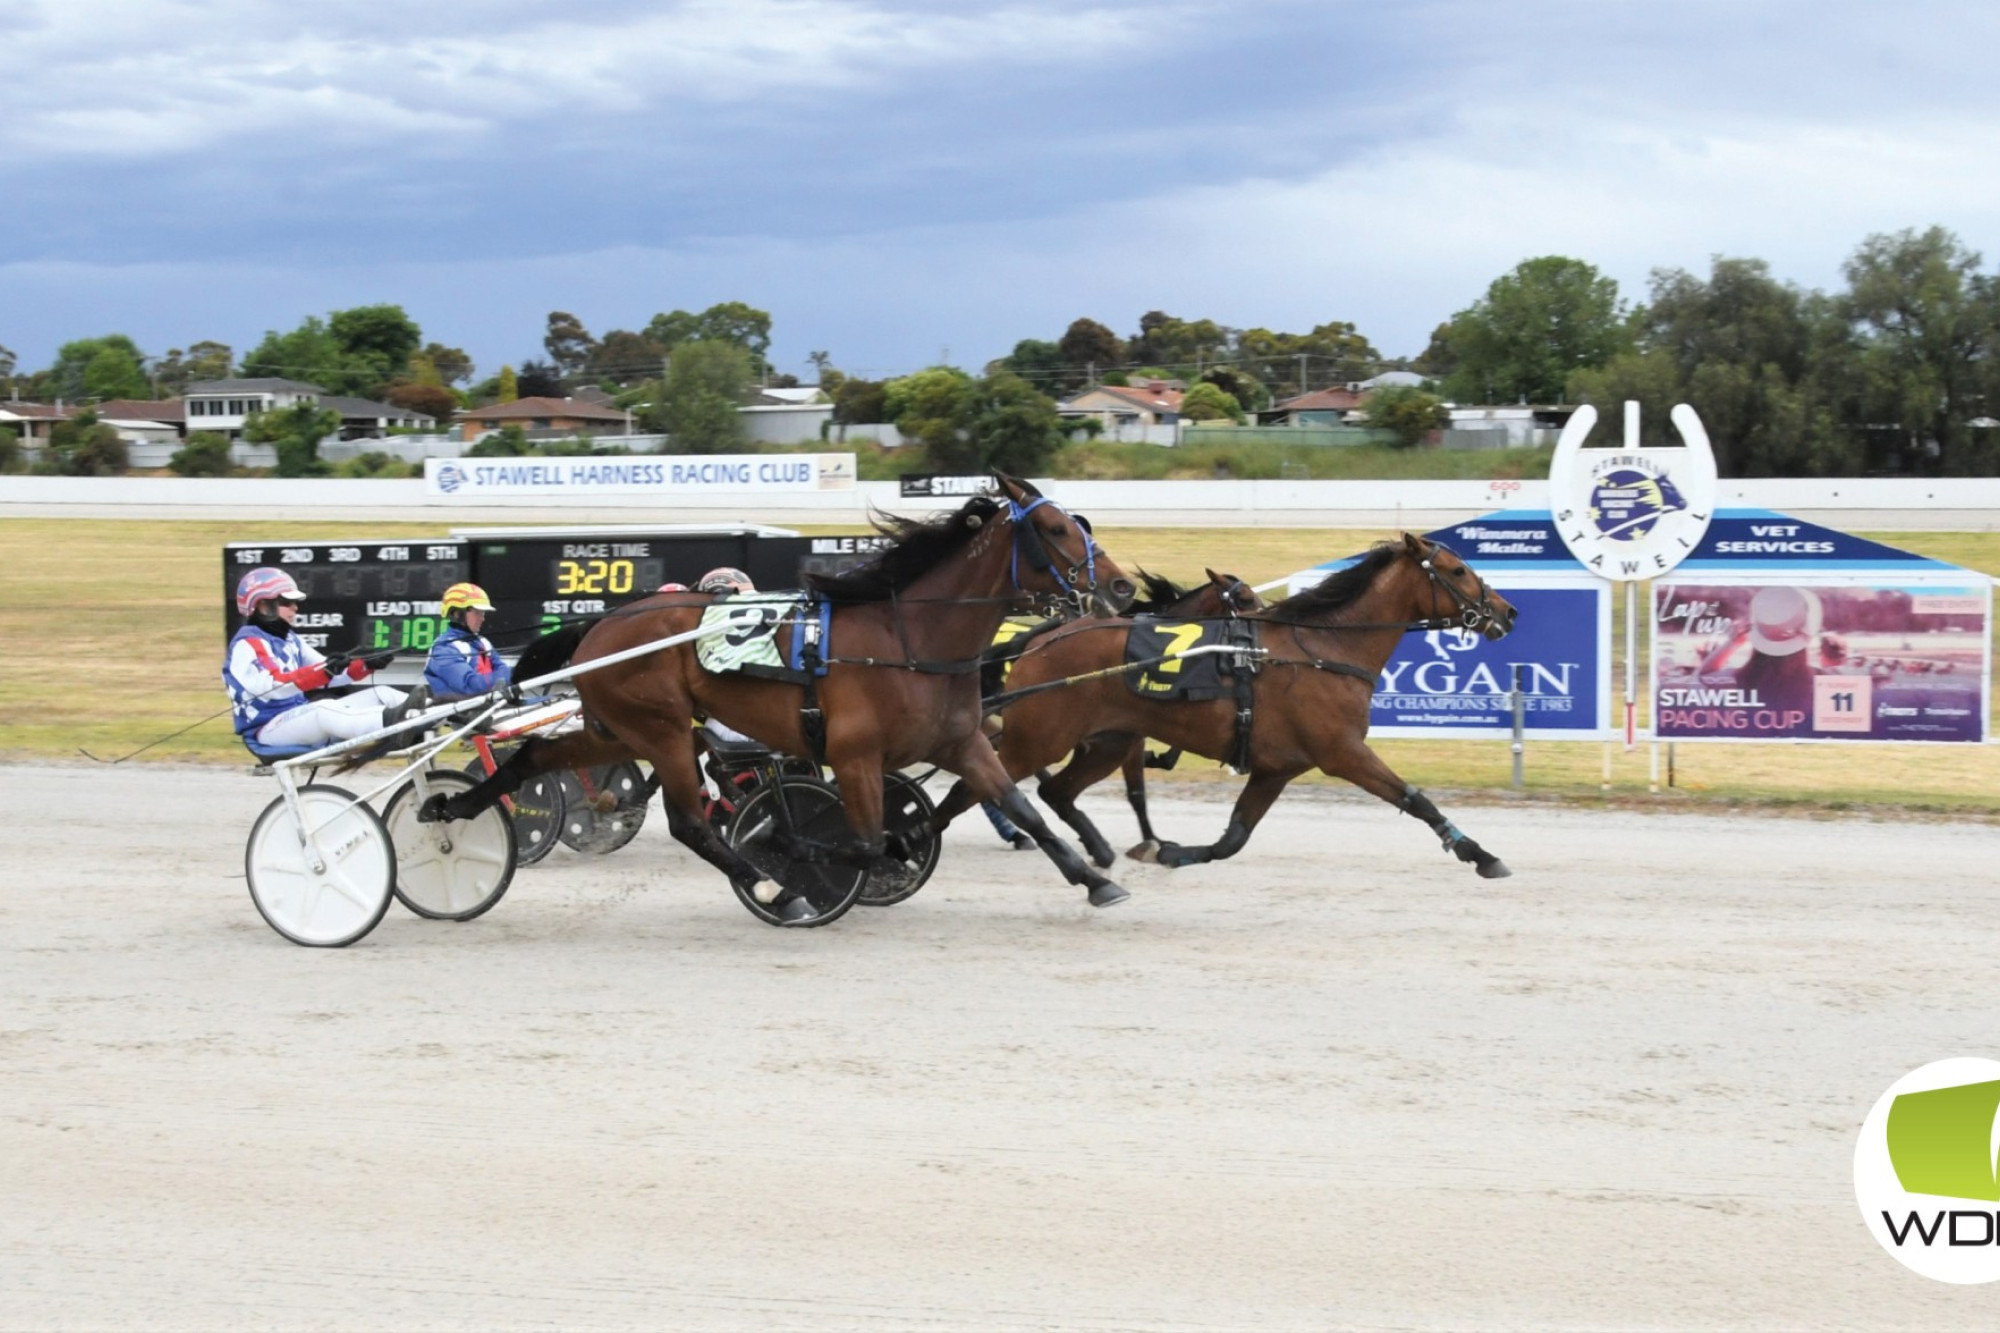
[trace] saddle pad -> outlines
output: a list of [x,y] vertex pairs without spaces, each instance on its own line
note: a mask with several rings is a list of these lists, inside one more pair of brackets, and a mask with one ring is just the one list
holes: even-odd
[[1130,664],[1168,658],[1124,673],[1129,690],[1137,696],[1153,700],[1198,702],[1231,696],[1234,685],[1228,682],[1237,667],[1238,654],[1212,652],[1192,657],[1175,656],[1196,648],[1216,645],[1243,648],[1254,642],[1255,626],[1239,620],[1177,620],[1169,618],[1138,617],[1128,631],[1123,662]]
[[[808,673],[824,676],[827,670],[824,660],[831,616],[831,604],[793,592],[739,594],[721,599],[703,611],[700,627],[705,630],[727,624],[731,629],[697,641],[697,660],[704,669],[717,674],[735,671],[778,679],[800,680]],[[789,622],[789,653],[781,646],[778,630]]]

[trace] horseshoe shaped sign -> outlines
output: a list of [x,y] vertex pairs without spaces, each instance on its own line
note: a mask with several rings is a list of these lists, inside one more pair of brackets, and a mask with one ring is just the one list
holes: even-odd
[[1683,403],[1672,408],[1671,419],[1682,445],[1643,447],[1638,443],[1639,403],[1625,403],[1623,448],[1583,448],[1599,414],[1589,405],[1579,408],[1562,430],[1550,464],[1550,498],[1558,533],[1572,555],[1600,576],[1620,583],[1651,578],[1667,573],[1696,548],[1710,524],[1717,486],[1717,470],[1707,434],[1693,407]]

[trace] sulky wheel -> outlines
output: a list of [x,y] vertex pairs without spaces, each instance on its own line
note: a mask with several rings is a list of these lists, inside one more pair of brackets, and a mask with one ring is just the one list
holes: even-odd
[[343,947],[365,936],[381,921],[396,885],[396,861],[390,833],[374,810],[342,788],[310,784],[295,792],[299,814],[315,835],[310,841],[282,795],[259,815],[246,844],[245,867],[250,894],[261,915],[274,930],[296,944],[313,947]]
[[[541,774],[527,780],[511,795],[501,801],[513,820],[517,852],[516,867],[532,866],[542,860],[556,847],[563,823],[564,803],[561,785],[557,774]],[[476,758],[463,770],[476,782],[483,781],[487,775],[483,762]]]
[[818,779],[790,776],[758,788],[745,800],[731,824],[729,838],[736,850],[783,889],[770,904],[758,902],[750,890],[738,887],[737,896],[753,914],[771,925],[819,926],[828,924],[846,912],[858,898],[864,879],[863,870],[829,860],[827,852],[850,836],[850,829],[835,789]]
[[925,884],[939,863],[940,840],[929,824],[935,807],[920,782],[904,774],[892,772],[886,775],[883,808],[883,831],[898,838],[910,854],[908,860],[879,862],[868,871],[858,902],[868,906],[890,906],[907,900]]
[[389,799],[383,818],[394,845],[397,863],[394,897],[415,914],[432,919],[468,921],[488,911],[507,892],[517,861],[517,845],[514,825],[498,803],[469,820],[423,823],[417,819],[417,811],[432,793],[455,794],[478,785],[472,778],[454,771],[434,770],[400,786]]
[[[576,851],[603,855],[621,848],[635,838],[646,817],[648,788],[644,774],[636,764],[628,762],[563,773],[558,777],[564,805],[559,840]],[[588,791],[582,778],[588,777]]]

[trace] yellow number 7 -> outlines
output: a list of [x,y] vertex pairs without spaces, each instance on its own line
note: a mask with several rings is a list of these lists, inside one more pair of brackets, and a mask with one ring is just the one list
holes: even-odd
[[1170,636],[1170,641],[1164,649],[1167,660],[1159,664],[1158,673],[1177,673],[1183,668],[1184,658],[1180,655],[1199,640],[1204,627],[1198,622],[1185,624],[1156,626],[1154,632]]

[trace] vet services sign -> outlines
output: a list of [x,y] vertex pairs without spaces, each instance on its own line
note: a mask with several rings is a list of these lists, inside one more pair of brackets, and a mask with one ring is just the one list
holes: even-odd
[[692,455],[635,455],[430,459],[425,464],[426,497],[460,502],[515,496],[587,498],[608,495],[649,495],[665,501],[701,495],[745,495],[854,489],[856,478],[855,454],[849,453],[816,454]]

